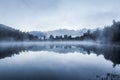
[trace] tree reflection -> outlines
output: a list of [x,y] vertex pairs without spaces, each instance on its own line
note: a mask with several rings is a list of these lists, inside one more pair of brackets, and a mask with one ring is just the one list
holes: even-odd
[[71,53],[78,52],[84,54],[88,54],[90,55],[92,53],[96,54],[97,56],[102,55],[103,55],[106,60],[110,60],[113,64],[113,67],[115,67],[115,66],[120,64],[120,47],[116,46],[112,46],[100,45],[102,46],[98,45],[100,46],[94,45],[90,46],[84,45],[65,45],[63,44],[59,45],[55,44],[57,45],[53,44],[55,45],[51,44],[53,45],[26,45],[28,46],[20,45],[16,45],[4,47],[1,46],[0,49],[0,59],[7,57],[10,57],[14,55],[14,54],[18,54],[22,52],[29,51],[51,51],[62,54],[62,53],[66,54],[67,53]]

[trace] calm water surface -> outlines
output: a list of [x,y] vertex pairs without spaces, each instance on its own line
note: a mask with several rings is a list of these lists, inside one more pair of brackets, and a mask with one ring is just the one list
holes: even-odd
[[120,74],[120,66],[119,68],[120,60],[120,48],[115,46],[111,47],[112,46],[84,45],[76,44],[78,45],[70,44],[48,44],[50,45],[40,44],[29,45],[23,44],[19,44],[17,45],[7,45],[5,46],[1,45],[0,48],[0,80],[97,80],[96,77],[96,75],[104,76],[107,73],[113,73]]

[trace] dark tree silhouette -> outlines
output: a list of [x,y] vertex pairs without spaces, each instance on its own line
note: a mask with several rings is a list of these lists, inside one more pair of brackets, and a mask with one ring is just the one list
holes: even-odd
[[54,36],[52,35],[50,35],[49,39],[52,40],[54,40]]
[[0,41],[6,40],[7,41],[21,41],[28,40],[26,41],[33,40],[38,40],[38,37],[36,36],[34,36],[28,33],[22,32],[20,31],[7,26],[0,24]]

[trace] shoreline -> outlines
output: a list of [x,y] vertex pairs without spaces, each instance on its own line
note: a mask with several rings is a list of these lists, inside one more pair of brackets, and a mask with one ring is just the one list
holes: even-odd
[[78,45],[91,46],[101,46],[99,47],[103,46],[107,46],[106,47],[108,46],[115,47],[120,47],[120,45],[118,44],[114,44],[106,43],[108,44],[104,43],[101,43],[93,41],[14,41],[10,42],[6,41],[2,41],[1,43],[0,41],[0,46],[5,46],[9,45],[7,46],[14,45],[21,45],[25,46],[29,45],[27,46],[32,45]]

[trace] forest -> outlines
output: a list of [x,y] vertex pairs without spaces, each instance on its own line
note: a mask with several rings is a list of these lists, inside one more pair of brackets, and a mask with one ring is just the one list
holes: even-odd
[[120,22],[118,21],[113,20],[113,24],[109,26],[106,26],[102,29],[100,29],[98,28],[93,31],[89,29],[87,29],[89,30],[82,35],[78,36],[77,36],[67,35],[53,36],[52,34],[48,37],[47,38],[45,34],[42,39],[42,37],[39,38],[38,36],[37,36],[30,34],[27,32],[23,32],[19,30],[14,29],[10,27],[6,26],[2,24],[0,24],[0,41],[67,41],[74,40],[78,41],[91,40],[96,42],[105,43],[109,43],[120,44]]
[[30,40],[34,41],[39,39],[38,38],[37,36],[34,36],[26,32],[23,32],[19,30],[14,29],[5,25],[1,24],[0,25],[0,41],[32,41]]
[[88,31],[81,36],[72,37],[71,35],[56,36],[50,35],[48,39],[45,38],[45,36],[44,36],[44,40],[53,40],[51,41],[58,40],[81,40],[79,41],[87,40],[91,40],[102,43],[110,43],[119,44],[120,42],[120,23],[118,20],[117,23],[114,19],[113,21],[113,24],[111,26],[107,26],[102,29],[97,28],[97,29],[93,31],[92,32],[89,28]]

